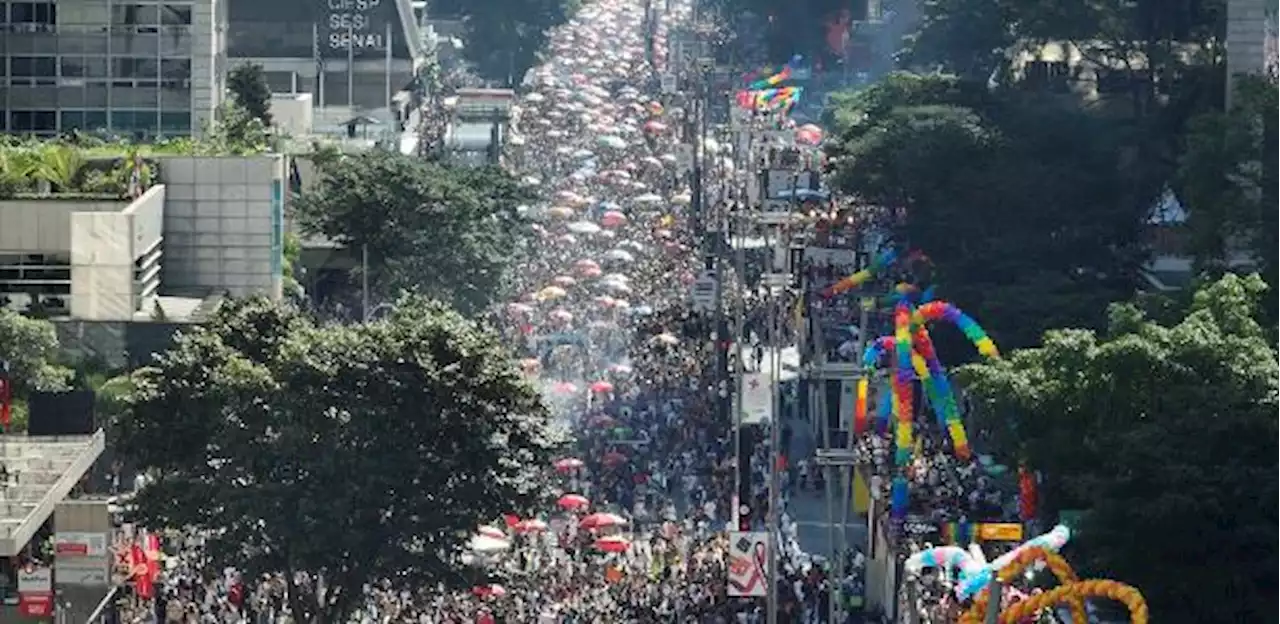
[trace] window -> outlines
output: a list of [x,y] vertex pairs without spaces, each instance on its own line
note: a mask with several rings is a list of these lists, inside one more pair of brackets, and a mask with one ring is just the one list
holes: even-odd
[[100,78],[109,77],[106,59],[101,57],[69,57],[63,56],[60,60],[61,77]]
[[159,24],[159,7],[155,5],[129,4],[120,4],[112,7],[112,26],[155,26]]
[[191,117],[190,112],[165,112],[161,114],[161,132],[167,136],[186,135],[190,134],[191,130]]
[[73,130],[79,130],[89,132],[107,129],[107,115],[105,110],[68,111],[64,110],[59,113],[61,120],[60,128],[62,132],[69,132]]
[[83,112],[83,122],[85,128],[94,130],[101,129],[105,129],[109,127],[108,114],[107,110],[87,110]]
[[1047,88],[1054,91],[1067,91],[1067,79],[1069,72],[1068,64],[1060,62],[1032,61],[1026,64],[1024,68],[1024,78],[1028,85],[1034,88]]
[[37,24],[51,26],[56,25],[56,5],[51,2],[13,2],[10,7],[10,17],[9,22],[13,24]]
[[156,80],[158,76],[160,67],[156,58],[138,58],[118,57],[112,59],[112,78],[131,78]]
[[44,78],[53,78],[57,76],[56,58],[52,57],[33,57],[15,56],[10,59],[12,69],[11,74],[15,77]]
[[50,110],[46,111],[11,111],[11,131],[18,132],[53,133],[57,128],[57,116],[55,111]]
[[163,59],[160,66],[161,74],[161,85],[164,88],[175,89],[183,89],[190,88],[191,68],[191,59]]
[[112,126],[114,130],[138,132],[154,132],[158,121],[157,111],[153,110],[125,111],[114,110],[112,114]]
[[188,5],[165,4],[160,10],[160,23],[164,25],[186,25],[188,26],[192,24],[192,7]]

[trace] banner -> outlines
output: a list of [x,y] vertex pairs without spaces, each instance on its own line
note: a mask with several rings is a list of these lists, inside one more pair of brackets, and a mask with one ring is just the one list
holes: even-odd
[[768,557],[769,541],[767,532],[729,532],[728,584],[728,595],[740,597],[765,597],[768,592]]
[[773,415],[773,397],[770,377],[769,373],[746,372],[742,374],[740,393],[741,415],[741,423],[746,425],[759,424],[772,421]]
[[47,618],[52,616],[54,612],[52,577],[52,570],[48,567],[29,566],[19,570],[17,587],[19,596],[19,615],[30,618]]

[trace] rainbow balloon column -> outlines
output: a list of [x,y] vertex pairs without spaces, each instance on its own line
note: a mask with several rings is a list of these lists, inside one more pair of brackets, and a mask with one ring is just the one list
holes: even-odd
[[[901,468],[910,463],[914,436],[912,417],[914,405],[913,380],[919,379],[927,399],[939,422],[948,432],[957,456],[967,460],[971,453],[956,399],[945,370],[938,359],[927,329],[928,323],[940,320],[948,321],[960,328],[985,358],[999,357],[993,342],[973,319],[951,304],[939,301],[926,303],[914,309],[903,297],[894,308],[894,334],[875,340],[862,355],[867,372],[858,382],[854,417],[855,433],[863,433],[867,428],[866,400],[870,375],[891,348],[893,354],[889,401],[894,424],[895,462]],[[892,481],[891,496],[892,513],[897,517],[905,514],[908,501],[907,481],[902,473]]]
[[823,297],[830,297],[858,287],[870,280],[895,262],[897,258],[897,251],[891,248],[876,257],[868,267],[840,280],[823,291]]

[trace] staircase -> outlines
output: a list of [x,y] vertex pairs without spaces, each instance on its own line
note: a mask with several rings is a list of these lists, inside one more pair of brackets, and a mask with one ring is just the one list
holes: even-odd
[[0,435],[0,460],[8,477],[0,482],[0,556],[15,556],[50,516],[57,504],[65,498],[102,453],[104,446],[104,433],[100,430],[91,436],[52,436],[30,437],[23,435]]

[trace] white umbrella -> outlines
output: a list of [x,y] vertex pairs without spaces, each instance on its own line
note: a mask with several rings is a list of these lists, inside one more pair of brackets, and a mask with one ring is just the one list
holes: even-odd
[[632,198],[632,202],[641,204],[654,203],[662,202],[662,197],[653,193],[645,193]]
[[544,101],[546,97],[539,93],[535,92],[534,93],[530,93],[524,97],[526,102],[531,102],[535,103]]
[[605,253],[603,257],[607,260],[626,263],[630,263],[634,261],[634,257],[632,253],[622,249],[614,249]]
[[470,539],[469,548],[472,552],[488,554],[506,551],[510,548],[510,542],[506,540],[483,535],[475,535]]
[[614,149],[624,149],[627,145],[626,141],[618,136],[610,135],[599,137],[598,142],[602,146]]
[[601,230],[600,226],[590,222],[584,221],[579,221],[568,224],[567,229],[572,232],[579,234],[592,234],[600,232]]
[[591,150],[583,149],[579,149],[579,150],[572,152],[572,158],[579,160],[584,160],[589,159],[594,157],[596,155]]

